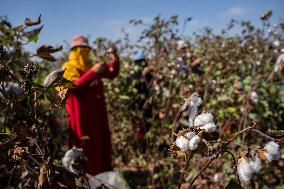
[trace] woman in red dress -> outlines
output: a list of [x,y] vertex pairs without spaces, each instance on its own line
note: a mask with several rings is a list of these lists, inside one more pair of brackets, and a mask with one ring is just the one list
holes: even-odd
[[83,148],[83,153],[87,156],[86,168],[86,172],[92,175],[95,175],[99,173],[112,170],[111,163],[111,150],[112,152],[111,143],[110,132],[109,130],[102,78],[107,78],[111,79],[116,77],[119,72],[119,58],[117,54],[117,50],[115,46],[113,46],[108,54],[109,61],[107,65],[103,62],[92,65],[88,57],[91,49],[86,38],[82,36],[75,36],[73,39],[69,59],[62,67],[65,71],[63,77],[74,83],[75,87],[71,89],[69,89],[66,104],[66,110],[68,114],[69,142],[70,147],[74,146]]

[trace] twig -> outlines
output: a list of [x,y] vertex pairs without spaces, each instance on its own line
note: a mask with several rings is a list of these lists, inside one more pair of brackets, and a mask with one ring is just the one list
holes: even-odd
[[[185,172],[185,170],[183,170],[183,172],[181,174],[178,185],[178,189],[182,188],[181,187],[181,186]],[[191,156],[187,158],[186,164],[184,168],[185,169],[187,169],[189,165],[190,159],[192,158],[193,154],[192,152],[190,155]]]
[[273,141],[279,141],[277,139],[273,138],[262,132],[258,130],[253,128],[253,129],[250,130],[254,132],[255,132],[264,137]]

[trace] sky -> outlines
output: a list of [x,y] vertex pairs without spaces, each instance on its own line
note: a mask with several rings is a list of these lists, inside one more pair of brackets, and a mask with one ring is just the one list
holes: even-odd
[[98,37],[106,37],[115,40],[123,36],[120,28],[124,28],[130,35],[131,39],[135,41],[141,29],[129,24],[129,20],[134,18],[143,20],[149,24],[153,18],[158,15],[167,19],[174,14],[178,15],[181,22],[188,17],[193,17],[193,19],[187,27],[184,34],[189,36],[194,32],[199,32],[206,26],[211,28],[217,33],[228,24],[231,19],[242,20],[249,20],[254,24],[260,26],[261,24],[259,17],[264,11],[273,10],[273,15],[271,19],[272,23],[277,23],[284,20],[284,0],[188,0],[0,0],[0,16],[7,16],[9,21],[14,25],[22,24],[26,17],[33,18],[37,18],[41,13],[44,27],[40,35],[38,42],[27,46],[28,50],[34,50],[42,44],[55,45],[66,45],[65,41],[70,42],[73,36],[79,34],[89,36],[91,42]]

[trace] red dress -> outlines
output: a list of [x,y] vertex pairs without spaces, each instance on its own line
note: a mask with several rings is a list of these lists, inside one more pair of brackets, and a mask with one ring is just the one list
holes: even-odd
[[[69,142],[69,147],[76,146],[82,148],[84,153],[88,159],[86,163],[86,172],[92,175],[95,175],[99,173],[112,170],[111,161],[111,154],[112,150],[111,145],[110,131],[109,131],[106,107],[102,77],[109,78],[113,78],[117,76],[119,71],[119,61],[118,59],[107,64],[107,70],[100,78],[91,69],[85,72],[78,70],[81,76],[74,83],[77,87],[70,90],[68,96],[66,103],[66,110],[68,114]],[[81,141],[82,136],[88,136],[89,139]]]

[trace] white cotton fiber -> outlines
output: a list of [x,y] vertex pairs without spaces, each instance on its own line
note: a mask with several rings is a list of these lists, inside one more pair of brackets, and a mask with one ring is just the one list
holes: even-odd
[[195,128],[197,126],[204,126],[206,124],[213,122],[213,117],[211,113],[203,113],[197,116],[196,117],[194,120],[194,124]]
[[207,132],[215,132],[217,129],[217,127],[214,123],[211,122],[211,123],[206,124],[200,128],[203,129],[204,129],[206,133]]
[[241,182],[245,182],[246,183],[250,182],[250,181],[252,177],[253,171],[248,161],[246,161],[243,157],[239,162],[237,168],[237,173],[239,178]]
[[195,135],[189,142],[189,149],[191,150],[195,150],[197,148],[200,141],[200,137],[197,135]]
[[251,160],[250,158],[249,165],[250,165],[252,170],[254,171],[252,172],[259,172],[262,167],[261,161],[259,157],[257,156],[259,155],[255,155]]
[[268,142],[265,146],[264,149],[267,152],[264,152],[264,154],[268,162],[270,162],[274,160],[279,160],[280,158],[280,149],[278,144],[273,141]]
[[183,136],[181,136],[177,138],[175,142],[176,146],[179,148],[180,148],[181,151],[187,151],[189,148],[189,140],[188,140]]
[[198,108],[202,103],[202,99],[198,96],[193,96],[189,104],[189,117],[188,119],[189,123],[189,127],[193,127],[193,120],[197,113]]
[[188,132],[183,135],[189,140],[195,136],[197,134],[194,132]]

